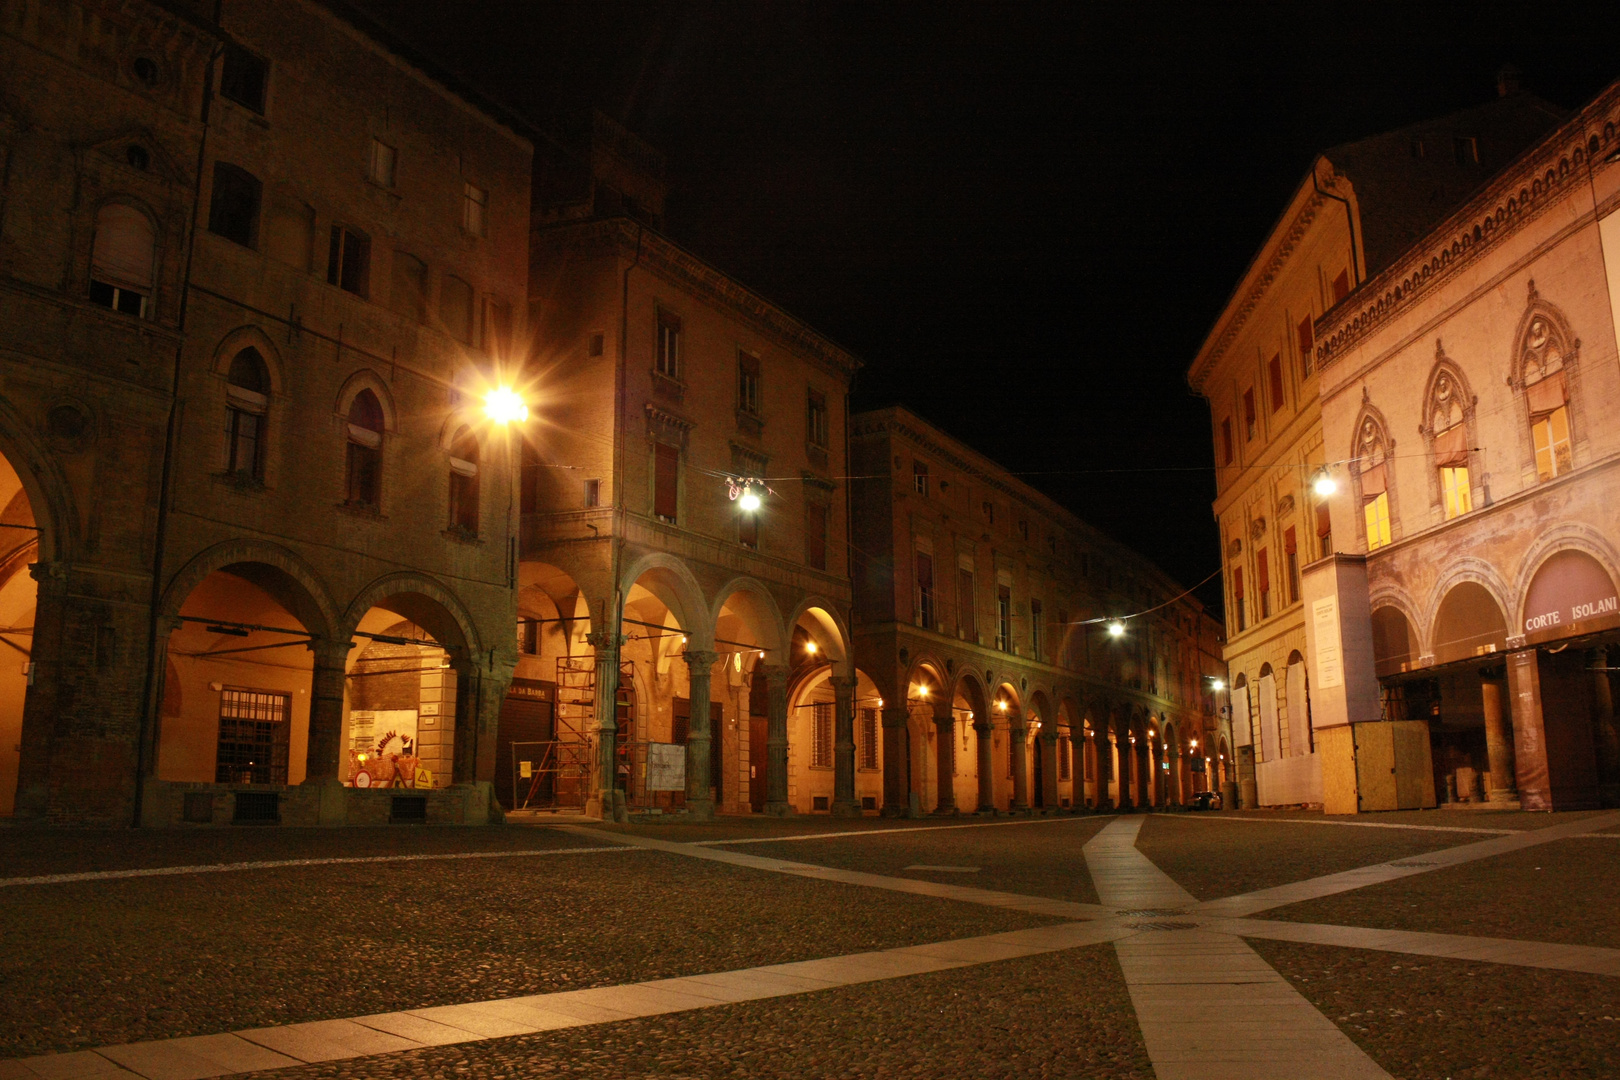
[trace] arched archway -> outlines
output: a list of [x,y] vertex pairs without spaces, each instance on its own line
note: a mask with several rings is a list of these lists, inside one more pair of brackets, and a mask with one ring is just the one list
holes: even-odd
[[1436,664],[1443,664],[1475,656],[1505,651],[1508,632],[1502,606],[1485,586],[1475,581],[1462,581],[1453,586],[1444,596],[1436,613],[1431,639]]
[[[517,622],[518,656],[513,676],[501,705],[496,741],[495,794],[506,809],[582,807],[590,796],[594,767],[592,752],[595,724],[597,658],[589,636],[594,632],[589,604],[579,585],[567,572],[550,564],[530,561],[520,563]],[[626,712],[631,686],[616,687],[617,713]]]
[[35,619],[38,602],[38,585],[27,567],[40,559],[41,529],[24,482],[7,458],[0,454],[0,651],[6,661],[0,665],[0,816],[12,815],[20,773],[24,718],[36,657]]
[[[712,627],[702,595],[689,569],[672,557],[654,553],[637,561],[627,573],[618,620],[623,643],[620,652],[620,685],[630,684],[630,708],[617,718],[616,745],[611,753],[599,747],[598,786],[618,788],[629,806],[639,808],[685,808],[702,778],[691,773],[689,748],[694,669],[698,670],[701,689],[715,662]],[[698,813],[710,812],[706,782]],[[600,780],[611,771],[611,786]],[[707,741],[701,748],[707,761]],[[780,683],[785,693],[785,670]]]
[[978,811],[994,810],[996,803],[993,730],[993,719],[982,681],[970,671],[965,671],[957,678],[952,703],[956,726],[960,736],[956,786],[956,806],[963,809],[971,807]]

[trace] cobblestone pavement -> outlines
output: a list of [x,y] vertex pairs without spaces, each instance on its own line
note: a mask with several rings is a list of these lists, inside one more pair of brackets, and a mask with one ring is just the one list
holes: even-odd
[[[841,884],[799,880],[624,848],[610,853],[526,859],[320,867],[26,887],[0,891],[0,983],[21,1007],[0,1010],[0,1057],[567,989],[575,989],[923,943],[1046,924],[1040,917],[923,897],[882,895]],[[550,834],[571,846],[578,838]]]
[[[1452,847],[1483,838],[1472,834],[1414,830],[1339,828],[1303,824],[1232,822],[1219,815],[1149,815],[1136,844],[1154,863],[1200,900],[1209,900],[1308,879],[1361,866]],[[1540,816],[1543,825],[1551,823],[1546,815]]]
[[775,1000],[584,1028],[254,1074],[255,1080],[438,1078],[555,1077],[648,1080],[880,1078],[988,1078],[1060,1077],[1145,1080],[1153,1075],[1112,950],[1104,945]]
[[1620,948],[1620,842],[1605,838],[1573,838],[1432,873],[1274,909],[1266,918],[1508,938]]
[[1282,942],[1253,940],[1251,946],[1388,1071],[1405,1080],[1500,1080],[1535,1077],[1610,1079],[1620,1067],[1620,978]]
[[[765,858],[762,870],[653,850],[273,869],[0,888],[0,982],[10,1007],[0,1012],[0,1057],[623,983],[949,940],[1055,922],[1019,911],[771,871],[771,858],[1090,903],[1097,899],[1081,848],[1114,818],[1083,817],[942,829],[934,823],[804,821],[631,828],[639,834]],[[1061,951],[740,1004],[304,1066],[274,1075],[335,1077],[1154,1076],[1142,1032],[1163,1021],[1133,1010],[1114,946],[1057,946]],[[1257,939],[1252,948],[1390,1074],[1406,1077],[1596,1076],[1620,1050],[1620,978],[1361,949],[1349,938],[1334,946]],[[1269,911],[1262,917],[1616,946],[1614,897],[1620,889],[1620,842],[1606,838],[1550,840],[1524,850],[1431,870],[1412,858],[1403,878]],[[1490,839],[1479,833],[1323,826],[1282,816],[1143,815],[1136,850],[1202,901]],[[0,875],[235,860],[581,847],[591,830],[475,829],[50,834],[57,852],[22,830],[0,830]],[[1170,945],[1183,915],[1195,927],[1206,903],[1180,912],[1138,912],[1085,925],[1102,929],[1148,918],[1147,937]],[[1429,815],[1420,822],[1509,829],[1484,813]],[[1158,1077],[1208,1075],[1215,1062],[1159,1062]],[[1511,815],[1543,827],[1581,821],[1578,815]],[[796,841],[815,832],[905,830]],[[976,873],[906,870],[916,866],[979,866]],[[0,1078],[34,1075],[0,1059]]]
[[[857,839],[735,845],[729,849],[752,855],[774,857],[879,874],[908,877],[1087,903],[1099,902],[1080,850],[1112,817],[1069,817],[1046,819],[998,828],[975,828],[881,834]],[[914,870],[913,866],[971,868],[976,870],[953,869]]]
[[1353,828],[1366,825],[1411,825],[1449,828],[1534,830],[1545,827],[1556,821],[1560,823],[1579,820],[1611,812],[1604,810],[1573,811],[1561,812],[1555,816],[1544,812],[1479,809],[1460,810],[1432,809],[1370,813],[1350,818],[1325,816],[1321,811],[1297,810],[1255,810],[1225,811],[1213,816],[1223,819],[1298,820],[1346,824]]

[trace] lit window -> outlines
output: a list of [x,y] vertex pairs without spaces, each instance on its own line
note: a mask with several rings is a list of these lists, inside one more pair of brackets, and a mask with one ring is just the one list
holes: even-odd
[[1532,431],[1538,477],[1541,481],[1547,481],[1570,470],[1572,466],[1567,408],[1561,406],[1533,422]]
[[91,264],[90,300],[95,303],[129,315],[145,318],[152,289],[155,230],[150,218],[131,205],[113,203],[103,207],[97,214]]
[[1368,550],[1373,550],[1391,543],[1388,495],[1386,490],[1365,501],[1364,508]]
[[1448,520],[1469,512],[1472,508],[1468,467],[1442,467],[1440,471],[1442,487],[1445,518]]
[[657,338],[655,364],[657,373],[670,379],[679,380],[681,376],[682,362],[681,350],[682,321],[676,316],[660,311],[657,318]]
[[1523,359],[1523,384],[1531,426],[1538,478],[1544,482],[1569,471],[1572,467],[1568,412],[1569,386],[1563,360],[1568,351],[1562,331],[1549,317],[1539,313],[1528,323],[1519,352]]
[[487,206],[488,196],[487,191],[471,183],[464,183],[463,215],[462,224],[465,231],[473,236],[484,236],[486,231]]
[[349,505],[372,509],[379,507],[382,435],[384,428],[384,418],[381,406],[375,394],[367,388],[356,395],[349,410],[347,427],[346,500]]

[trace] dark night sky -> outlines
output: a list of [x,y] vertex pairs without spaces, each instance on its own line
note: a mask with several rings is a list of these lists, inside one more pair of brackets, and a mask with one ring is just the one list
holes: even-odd
[[[1504,61],[1521,67],[1526,87],[1566,109],[1578,106],[1620,74],[1620,4],[1555,10],[1530,5],[1188,6],[999,4],[536,3],[532,0],[366,0],[365,7],[450,67],[532,117],[597,105],[662,150],[669,160],[668,234],[863,357],[856,408],[904,402],[1192,585],[1218,568],[1208,411],[1186,388],[1184,372],[1221,307],[1317,150],[1485,101]],[[1199,592],[1218,606],[1218,583]]]

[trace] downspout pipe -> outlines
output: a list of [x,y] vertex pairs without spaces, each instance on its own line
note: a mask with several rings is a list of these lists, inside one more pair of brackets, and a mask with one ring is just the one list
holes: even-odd
[[1350,251],[1354,278],[1353,287],[1365,280],[1359,261],[1354,212],[1348,200],[1322,188],[1319,182],[1314,162],[1311,173],[1314,190],[1319,195],[1340,202],[1345,208],[1350,239]]
[[[155,755],[155,730],[158,622],[163,588],[162,578],[171,491],[173,462],[177,436],[179,391],[202,185],[207,152],[215,70],[225,46],[221,41],[213,50],[205,74],[200,114],[201,128],[188,230],[186,257],[177,312],[177,326],[183,342],[176,348],[171,376],[171,394],[165,436],[153,551],[148,619],[147,660],[143,680],[142,706],[137,741],[131,827],[140,828],[144,802],[144,780],[150,761]],[[218,27],[219,10],[216,4],[215,23]]]

